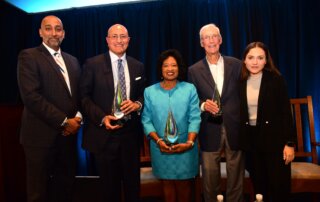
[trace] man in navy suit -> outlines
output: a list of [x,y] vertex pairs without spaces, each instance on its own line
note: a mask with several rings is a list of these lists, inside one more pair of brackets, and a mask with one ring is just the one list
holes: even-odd
[[[220,46],[222,43],[222,39],[219,28],[213,24],[209,24],[202,27],[200,31],[200,43],[206,53],[206,57],[193,65],[189,69],[189,80],[196,86],[200,101],[202,114],[202,120],[199,135],[199,139],[201,152],[204,198],[206,202],[217,201],[216,197],[220,192],[220,169],[221,153],[223,152],[225,156],[227,164],[227,180],[226,201],[235,202],[242,202],[244,169],[243,155],[239,148],[239,132],[240,116],[239,83],[241,68],[241,61],[232,57],[222,56],[219,51]],[[220,96],[220,103],[213,95],[216,88]],[[222,111],[222,115],[218,116],[219,109]]]
[[[61,51],[60,46],[64,38],[65,34],[61,20],[55,16],[47,16],[42,20],[39,33],[43,43],[38,47],[22,50],[18,57],[18,83],[21,95],[24,105],[21,127],[21,142],[25,151],[27,171],[27,194],[28,202],[46,202],[51,201],[58,202],[63,201],[67,202],[71,201],[72,193],[72,187],[76,173],[76,134],[80,126],[82,117],[79,111],[78,88],[78,83],[80,76],[80,67],[77,59],[66,53]],[[51,188],[49,195],[49,183]]]
[[[80,87],[81,91],[81,100],[86,119],[83,134],[83,147],[94,154],[97,167],[103,187],[103,201],[108,201],[117,202],[121,201],[121,190],[123,187],[125,201],[135,202],[139,201],[140,183],[140,154],[139,143],[142,134],[139,115],[143,104],[143,96],[145,76],[144,75],[144,67],[142,63],[131,57],[126,55],[126,51],[130,40],[127,29],[123,25],[115,24],[109,28],[106,39],[109,51],[91,58],[86,61],[83,68]],[[123,124],[119,124],[113,113],[113,103],[118,85],[121,80],[120,64],[123,69],[123,74],[125,81],[124,88],[126,98],[121,104],[121,111],[126,115],[121,120]]]

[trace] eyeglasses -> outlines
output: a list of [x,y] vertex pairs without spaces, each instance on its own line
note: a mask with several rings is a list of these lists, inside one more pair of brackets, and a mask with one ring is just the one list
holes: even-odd
[[113,40],[117,40],[119,38],[121,40],[126,40],[130,37],[126,35],[111,35],[113,36],[108,36],[108,38],[111,38]]
[[220,36],[221,35],[216,34],[209,36],[210,35],[203,36],[202,39],[207,41],[219,38]]

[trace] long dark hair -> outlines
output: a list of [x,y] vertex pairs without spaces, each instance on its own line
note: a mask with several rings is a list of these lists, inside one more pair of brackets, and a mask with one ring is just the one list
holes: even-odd
[[162,67],[164,60],[171,56],[172,57],[176,60],[178,67],[178,78],[176,78],[180,81],[185,81],[186,77],[186,67],[182,57],[179,51],[175,49],[170,49],[163,51],[159,56],[157,66],[158,79],[161,80],[162,78]]
[[263,70],[275,73],[275,74],[280,75],[280,72],[274,64],[270,53],[267,47],[264,43],[260,42],[253,42],[249,44],[248,44],[243,53],[242,61],[241,80],[247,80],[250,74],[250,73],[246,67],[246,65],[244,62],[249,51],[253,48],[259,47],[259,48],[263,49],[264,52],[266,56],[266,63],[263,69]]

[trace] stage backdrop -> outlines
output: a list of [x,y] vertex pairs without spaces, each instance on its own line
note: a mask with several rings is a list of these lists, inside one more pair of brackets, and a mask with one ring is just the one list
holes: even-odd
[[[320,54],[320,31],[319,27],[320,11],[320,1],[316,0],[270,0],[266,1],[248,0],[163,0],[140,3],[134,3],[74,9],[36,14],[27,14],[3,2],[0,2],[1,46],[0,103],[19,104],[20,100],[16,80],[16,66],[18,52],[22,49],[37,46],[41,43],[38,32],[41,19],[48,14],[52,14],[61,18],[66,32],[66,36],[62,45],[63,50],[74,55],[83,63],[87,58],[107,51],[105,40],[108,27],[115,23],[121,23],[128,28],[131,39],[128,54],[142,61],[145,65],[149,85],[156,82],[156,60],[160,52],[169,48],[177,48],[181,53],[189,66],[205,56],[199,42],[199,30],[204,24],[213,23],[220,27],[223,41],[220,53],[241,58],[242,52],[247,44],[254,41],[261,41],[268,45],[276,64],[287,80],[290,97],[302,97],[309,95],[313,96],[317,140],[320,140],[319,121],[320,87],[320,70],[318,58]],[[93,174],[88,167],[86,159],[86,153],[79,148],[80,164],[79,175]]]

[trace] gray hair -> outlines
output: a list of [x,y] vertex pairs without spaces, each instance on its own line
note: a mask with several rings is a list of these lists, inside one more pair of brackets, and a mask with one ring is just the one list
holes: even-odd
[[220,38],[221,37],[220,30],[215,24],[211,23],[206,25],[205,25],[201,28],[199,33],[200,39],[201,41],[202,33],[205,29],[212,28],[217,30],[219,34]]

